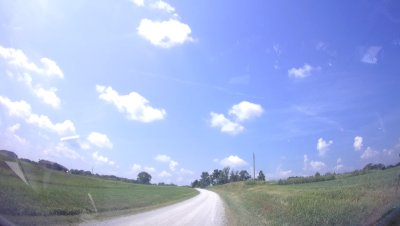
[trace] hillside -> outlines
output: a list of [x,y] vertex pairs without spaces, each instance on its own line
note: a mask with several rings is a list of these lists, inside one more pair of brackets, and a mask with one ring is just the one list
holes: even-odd
[[385,170],[376,170],[366,174],[357,176],[343,175],[337,177],[337,179],[328,181],[294,185],[281,185],[269,183],[265,184],[257,184],[246,182],[231,183],[211,188],[215,192],[219,193],[225,202],[227,207],[229,225],[373,225],[387,212],[393,208],[400,205],[400,190],[397,192],[397,178],[400,171],[400,166]]
[[[100,178],[69,174],[61,171],[57,171],[45,168],[25,161],[21,161],[0,155],[0,225],[6,221],[10,221],[19,225],[24,224],[30,225],[59,224],[75,223],[94,218],[112,216],[137,212],[173,203],[196,195],[198,193],[195,189],[173,186],[161,186],[136,184],[119,181],[105,180]],[[9,162],[17,162],[23,173],[26,183],[21,179],[10,169]]]

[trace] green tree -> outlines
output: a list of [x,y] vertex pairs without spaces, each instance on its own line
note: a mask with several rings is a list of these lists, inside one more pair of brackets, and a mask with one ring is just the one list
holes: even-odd
[[200,185],[199,186],[199,182],[196,178],[196,180],[192,182],[191,186],[193,187],[191,188],[199,187]]
[[209,186],[211,182],[209,173],[207,172],[202,172],[200,181],[199,182],[199,186],[201,187],[205,187]]
[[221,182],[219,183],[224,184],[229,183],[230,168],[228,167],[224,167],[221,173],[220,177],[221,179],[220,178]]
[[265,181],[265,176],[262,170],[260,171],[259,172],[257,179],[257,180],[261,181]]
[[250,174],[245,170],[241,170],[239,173],[240,181],[245,181],[251,178]]
[[137,179],[138,183],[145,184],[150,184],[150,183],[152,176],[148,173],[144,171],[143,171],[139,173],[137,177]]
[[230,174],[230,182],[235,182],[240,181],[240,176],[238,171],[236,171],[232,170]]
[[220,184],[220,178],[221,180],[220,176],[222,172],[221,170],[215,169],[211,175],[211,183],[214,185],[216,185]]

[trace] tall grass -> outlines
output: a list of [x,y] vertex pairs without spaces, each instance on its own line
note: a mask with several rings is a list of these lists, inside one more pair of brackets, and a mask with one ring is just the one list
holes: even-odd
[[233,183],[221,186],[212,187],[212,190],[218,192],[225,201],[228,208],[228,212],[229,222],[234,225],[367,225],[375,223],[386,211],[400,204],[400,191],[396,193],[397,180],[397,176],[400,172],[400,168],[396,167],[391,169],[374,171],[364,175],[356,176],[338,176],[336,180],[304,184],[288,185],[267,184],[263,185],[258,184],[254,185],[242,183]]
[[[198,193],[195,189],[171,186],[161,186],[134,184],[118,181],[105,180],[99,178],[67,174],[67,173],[47,169],[25,162],[20,162],[21,167],[29,184],[27,185],[13,173],[5,163],[0,158],[0,215],[12,220],[20,224],[31,224],[36,220],[45,224],[50,222],[46,222],[43,218],[50,218],[53,216],[71,216],[69,220],[79,220],[81,215],[95,214],[97,209],[99,215],[112,212],[124,210],[130,211],[137,211],[146,208],[152,208],[171,203],[191,197]],[[29,221],[18,221],[29,217]],[[89,199],[91,195],[93,202]]]

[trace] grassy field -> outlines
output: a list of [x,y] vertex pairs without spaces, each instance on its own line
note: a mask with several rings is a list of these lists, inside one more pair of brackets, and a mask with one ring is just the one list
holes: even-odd
[[400,172],[400,168],[396,167],[382,171],[374,171],[364,175],[357,176],[341,175],[335,180],[305,184],[291,185],[279,185],[270,183],[264,184],[253,184],[244,182],[234,183],[214,187],[210,190],[216,191],[223,199],[227,207],[227,214],[229,225],[374,225],[379,218],[392,208],[400,205],[400,190],[396,192],[397,180],[397,176]]
[[21,181],[0,156],[0,218],[8,220],[17,224],[39,225],[48,224],[63,224],[74,223],[95,218],[125,214],[142,211],[176,202],[196,195],[198,193],[195,189],[180,187],[144,185],[135,184],[76,175],[72,175],[65,173],[51,170],[20,161],[20,165],[24,172],[28,185]]

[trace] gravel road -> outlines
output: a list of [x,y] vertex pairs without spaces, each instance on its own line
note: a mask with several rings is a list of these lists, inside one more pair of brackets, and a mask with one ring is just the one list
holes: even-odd
[[172,205],[146,212],[133,215],[115,218],[110,219],[98,222],[93,221],[84,223],[82,225],[132,225],[189,225],[193,226],[197,225],[202,226],[217,226],[224,225],[224,210],[223,203],[219,196],[214,192],[202,189],[196,189],[201,193],[190,199]]

